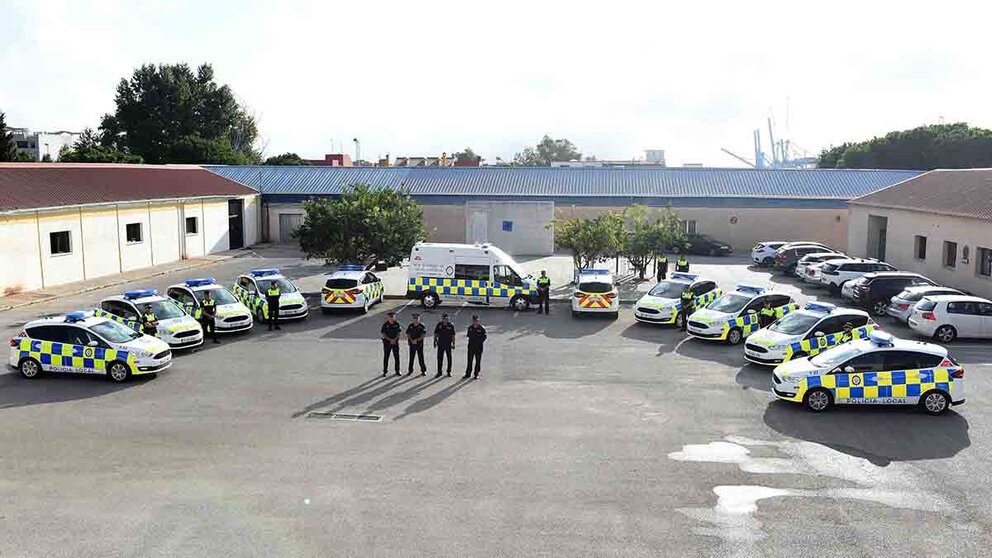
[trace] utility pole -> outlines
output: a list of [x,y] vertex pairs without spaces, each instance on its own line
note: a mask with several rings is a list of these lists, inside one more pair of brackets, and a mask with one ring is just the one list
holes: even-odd
[[361,158],[361,145],[359,140],[357,137],[352,139],[355,145],[355,164],[357,165]]

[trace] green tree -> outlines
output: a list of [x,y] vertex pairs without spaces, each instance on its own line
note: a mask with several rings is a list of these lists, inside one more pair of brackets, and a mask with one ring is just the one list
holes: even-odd
[[112,147],[103,146],[91,128],[85,128],[80,137],[71,148],[65,147],[60,151],[59,162],[102,163],[130,163],[134,164],[143,162],[141,157],[125,153]]
[[41,162],[51,163],[53,161],[50,154],[47,153],[41,157]]
[[640,280],[644,279],[647,268],[654,254],[669,247],[681,245],[686,241],[681,223],[678,217],[670,207],[666,208],[662,216],[650,215],[647,207],[640,205],[633,205],[624,210],[624,218],[627,226],[626,233],[622,238],[621,252],[638,274]]
[[9,132],[5,121],[5,113],[0,112],[0,162],[16,160],[17,153],[16,146],[13,139],[12,133]]
[[970,127],[965,122],[924,126],[908,130],[891,132],[882,137],[856,143],[845,144],[825,150],[821,153],[818,163],[819,168],[881,168],[931,170],[938,168],[972,168],[992,166],[992,130]]
[[572,142],[566,139],[553,139],[546,134],[535,147],[528,147],[514,156],[514,164],[525,166],[549,166],[551,162],[582,160],[582,154]]
[[624,233],[624,220],[622,212],[611,211],[591,219],[574,218],[564,219],[556,219],[548,226],[553,228],[556,247],[571,252],[575,269],[590,268],[596,263],[608,257],[618,254],[622,250]]
[[478,161],[481,162],[482,158],[475,153],[470,147],[466,147],[463,151],[459,151],[452,154],[453,157],[456,162],[474,162]]
[[214,72],[209,64],[200,65],[195,72],[186,64],[169,65],[143,65],[135,70],[131,78],[119,81],[115,101],[115,112],[104,116],[100,124],[102,144],[152,163],[207,163],[240,164],[256,162],[261,159],[254,147],[258,134],[255,118],[238,104],[231,89],[214,81]]
[[320,258],[328,262],[343,263],[347,262],[366,263],[372,261],[384,260],[388,265],[397,265],[403,258],[408,257],[413,245],[425,238],[425,234],[422,210],[410,197],[408,192],[373,188],[363,184],[347,187],[337,199],[318,198],[304,203],[306,214],[303,224],[293,233],[308,258]]
[[284,165],[307,166],[312,164],[303,159],[297,153],[288,152],[283,154],[267,158],[262,164],[273,166]]

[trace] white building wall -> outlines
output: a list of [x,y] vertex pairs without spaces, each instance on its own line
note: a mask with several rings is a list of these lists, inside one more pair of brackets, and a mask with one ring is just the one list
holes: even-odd
[[[125,272],[146,267],[152,266],[152,246],[151,231],[149,221],[149,213],[147,203],[138,205],[121,205],[116,208],[118,228],[117,238],[121,264],[120,271]],[[140,223],[142,228],[142,241],[138,243],[127,243],[126,225],[131,223]]]
[[303,208],[302,204],[268,204],[267,216],[268,222],[268,232],[269,230],[268,241],[275,243],[279,243],[281,238],[280,221],[279,215],[284,214],[288,214],[305,216],[306,212]]
[[230,246],[229,229],[229,208],[227,199],[219,202],[205,200],[201,207],[202,215],[203,251],[207,254],[228,250]]
[[[185,244],[185,258],[195,258],[203,256],[205,252],[204,247],[205,243],[204,238],[203,205],[200,200],[182,204],[182,220],[179,226],[183,236],[183,240]],[[197,230],[193,233],[186,232],[186,221],[191,218],[197,219]]]
[[258,243],[261,239],[261,217],[260,208],[261,210],[260,196],[247,196],[242,198],[244,202],[244,242],[245,246],[250,246]]
[[152,266],[180,260],[180,248],[178,230],[178,219],[179,213],[177,204],[172,204],[149,204],[147,209],[149,222],[149,236],[151,244]]
[[[84,261],[85,267],[84,271],[86,279],[91,279],[121,272],[117,225],[117,212],[115,207],[103,207],[89,210],[83,210],[80,215]],[[127,238],[122,234],[121,238]]]
[[554,218],[555,203],[549,201],[531,202],[473,202],[465,203],[466,239],[470,242],[489,242],[514,255],[552,255],[554,251],[554,232],[549,226]]
[[[45,287],[55,286],[84,279],[83,268],[83,252],[84,246],[81,240],[80,214],[78,210],[66,211],[40,214],[38,224],[38,236],[42,251],[42,260],[41,264]],[[53,255],[51,252],[50,233],[68,230],[70,235],[71,252]]]
[[0,217],[0,252],[2,259],[0,266],[0,296],[8,295],[42,288],[41,259],[41,248],[38,243],[38,220],[36,214],[32,214]]

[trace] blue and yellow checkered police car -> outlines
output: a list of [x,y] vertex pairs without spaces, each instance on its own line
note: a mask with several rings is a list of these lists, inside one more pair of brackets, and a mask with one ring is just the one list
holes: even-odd
[[384,296],[384,287],[380,278],[370,271],[366,271],[361,264],[342,264],[328,276],[321,291],[321,306],[322,312],[327,313],[334,310],[355,309],[367,313],[372,305],[383,302]]
[[28,323],[21,332],[10,340],[9,364],[27,378],[37,378],[45,372],[55,372],[104,375],[116,382],[124,382],[133,375],[153,374],[171,367],[172,352],[163,340],[142,334],[115,320],[97,316],[91,310],[35,320]]
[[773,374],[773,391],[779,399],[803,404],[811,411],[822,412],[837,404],[894,405],[915,405],[928,414],[939,415],[952,405],[957,405],[965,402],[964,369],[949,356],[946,348],[935,344],[899,339],[887,333],[875,330],[865,339],[852,341],[822,352],[814,356],[794,360],[776,367]]
[[773,366],[798,358],[815,355],[825,350],[849,341],[866,338],[876,328],[866,311],[839,307],[832,304],[819,302],[810,302],[801,309],[788,314],[764,329],[760,329],[747,338],[744,348],[745,360],[758,365]]
[[309,311],[308,304],[297,286],[289,279],[282,275],[277,268],[251,270],[248,274],[239,275],[232,288],[232,293],[247,307],[251,310],[257,322],[262,323],[268,319],[269,308],[265,294],[271,283],[275,282],[280,291],[278,321],[287,321],[307,318]]
[[227,289],[216,282],[214,278],[207,277],[187,280],[180,284],[170,286],[167,290],[168,297],[177,302],[185,312],[200,320],[202,312],[201,302],[208,291],[216,304],[216,314],[215,325],[217,333],[230,333],[248,330],[252,328],[253,324],[251,313],[245,305]]
[[723,294],[703,309],[695,311],[689,318],[687,324],[687,331],[689,335],[698,339],[723,341],[732,345],[736,345],[762,327],[758,312],[768,303],[774,311],[774,318],[779,319],[799,308],[788,293],[771,291],[759,286],[739,284],[734,291]]
[[141,331],[141,317],[145,311],[145,307],[149,306],[158,323],[156,336],[164,341],[173,349],[185,349],[202,345],[204,339],[202,327],[198,321],[188,314],[172,300],[162,296],[154,289],[127,290],[121,295],[110,296],[102,300],[97,315],[117,321],[137,331]]
[[694,295],[694,304],[696,309],[702,309],[723,294],[717,286],[716,282],[693,273],[674,272],[669,274],[667,279],[660,281],[638,300],[634,307],[634,319],[640,322],[652,324],[674,325],[681,328],[684,316],[681,312],[681,294],[688,287]]

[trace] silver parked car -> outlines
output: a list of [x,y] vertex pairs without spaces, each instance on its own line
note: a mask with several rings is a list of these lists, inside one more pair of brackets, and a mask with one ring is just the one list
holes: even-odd
[[919,286],[909,287],[899,293],[892,298],[886,312],[887,315],[894,318],[903,323],[908,323],[909,318],[912,314],[914,306],[923,298],[928,296],[947,295],[961,295],[966,294],[958,290],[949,287],[935,286],[928,286]]

